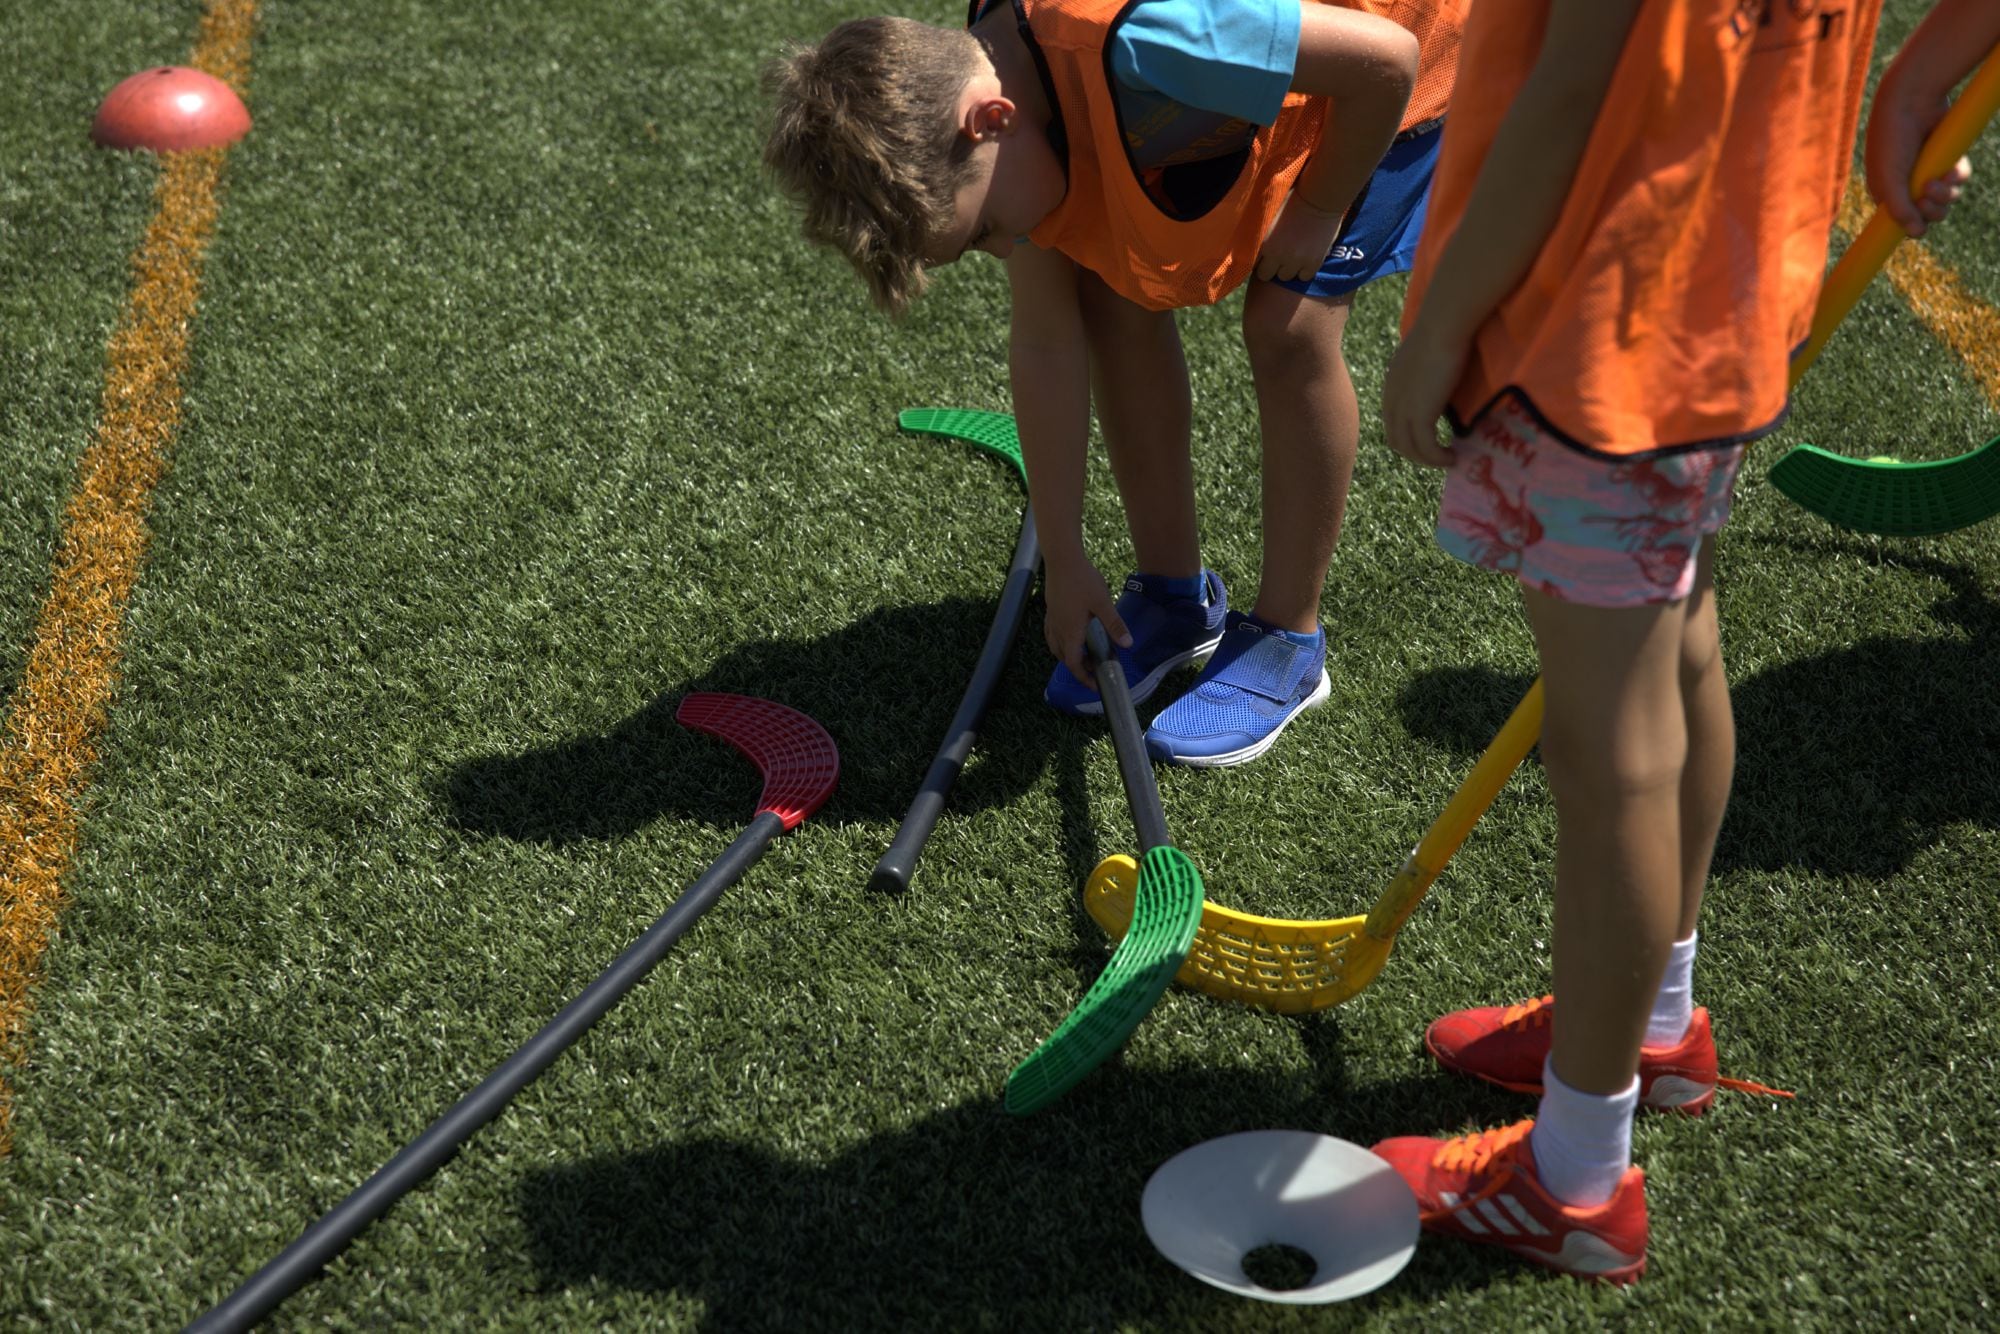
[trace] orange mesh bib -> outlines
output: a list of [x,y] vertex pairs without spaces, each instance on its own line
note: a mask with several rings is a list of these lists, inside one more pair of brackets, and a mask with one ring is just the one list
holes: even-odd
[[[1029,234],[1035,245],[1063,252],[1131,301],[1154,310],[1216,303],[1251,274],[1263,240],[1322,135],[1326,100],[1288,93],[1276,122],[1258,131],[1228,192],[1198,216],[1174,218],[1147,194],[1130,159],[1110,81],[1107,48],[1112,29],[1133,0],[1017,0],[1040,54],[1068,135],[1068,187],[1062,203]],[[1382,14],[1404,24],[1424,23],[1433,48],[1455,50],[1464,0],[1359,0],[1349,6]],[[1452,63],[1441,57],[1418,84],[1439,104],[1448,94]],[[1406,117],[1406,125],[1436,116]]]
[[1419,68],[1417,81],[1405,112],[1402,128],[1406,130],[1434,122],[1444,117],[1451,96],[1460,50],[1461,37],[1471,0],[1344,0],[1343,7],[1353,8],[1391,20],[1412,33],[1419,43]]
[[[1562,210],[1525,279],[1485,320],[1450,406],[1454,425],[1463,432],[1503,394],[1517,395],[1554,433],[1591,452],[1623,456],[1741,443],[1777,427],[1788,408],[1788,355],[1805,339],[1824,271],[1831,226],[1845,184],[1881,0],[1647,0],[1633,24]],[[1406,329],[1462,216],[1483,160],[1542,43],[1550,0],[1479,0],[1466,27],[1462,64],[1404,316]]]

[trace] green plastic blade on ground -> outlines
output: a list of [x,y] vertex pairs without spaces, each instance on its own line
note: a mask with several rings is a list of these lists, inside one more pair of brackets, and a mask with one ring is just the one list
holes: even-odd
[[1801,506],[1849,531],[1897,537],[1927,536],[1956,531],[2000,515],[2000,437],[1976,450],[1950,459],[1926,462],[1849,458],[1807,444],[1790,451],[1773,468],[1769,476],[1779,490]]
[[1204,896],[1202,881],[1192,861],[1176,848],[1161,845],[1148,851],[1141,862],[1131,926],[1103,971],[1073,1011],[1043,1044],[1009,1074],[1005,1090],[1005,1110],[1016,1115],[1032,1113],[1054,1101],[1120,1048],[1169,986],[1190,950],[1201,919]]
[[908,431],[962,440],[1000,456],[1013,466],[1025,488],[1027,479],[1014,420],[1010,415],[976,410],[924,408],[902,410],[897,417],[899,426]]

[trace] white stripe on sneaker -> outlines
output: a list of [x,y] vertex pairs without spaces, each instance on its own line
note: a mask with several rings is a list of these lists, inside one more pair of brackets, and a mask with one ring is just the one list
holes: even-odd
[[1519,1236],[1520,1229],[1516,1228],[1500,1211],[1491,1198],[1478,1201],[1478,1209],[1493,1226],[1497,1230],[1504,1236]]
[[1533,1236],[1547,1236],[1551,1235],[1549,1230],[1534,1219],[1512,1194],[1503,1194],[1497,1198],[1521,1225]]
[[1476,1235],[1484,1236],[1490,1231],[1469,1208],[1460,1208],[1459,1202],[1461,1198],[1456,1192],[1441,1192],[1440,1201],[1452,1212],[1452,1216]]

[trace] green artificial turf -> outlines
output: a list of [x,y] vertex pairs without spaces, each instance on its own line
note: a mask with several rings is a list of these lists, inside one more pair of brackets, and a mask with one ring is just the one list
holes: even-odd
[[[1852,538],[1789,505],[1762,477],[1786,442],[1940,458],[1993,436],[1995,408],[1880,284],[1802,386],[1792,423],[1747,466],[1718,574],[1743,757],[1703,928],[1698,998],[1716,1012],[1725,1071],[1798,1091],[1794,1104],[1726,1093],[1710,1117],[1639,1122],[1655,1231],[1647,1279],[1626,1293],[1589,1289],[1466,1247],[1428,1241],[1398,1280],[1362,1302],[1311,1312],[1244,1303],[1185,1278],[1150,1249],[1137,1216],[1147,1174],[1179,1149],[1235,1130],[1297,1126],[1356,1140],[1501,1123],[1533,1104],[1439,1074],[1417,1040],[1433,1014],[1545,988],[1553,811],[1538,767],[1525,765],[1411,922],[1380,980],[1338,1012],[1287,1020],[1172,990],[1117,1059],[1034,1119],[1001,1111],[1004,1075],[1071,1009],[1111,951],[1078,902],[1089,868],[1132,838],[1108,736],[1045,710],[1040,635],[1024,631],[976,755],[905,897],[865,889],[975,659],[1020,519],[1016,480],[976,450],[896,431],[903,406],[1006,408],[1004,279],[977,257],[944,274],[903,325],[873,316],[840,260],[807,250],[756,167],[759,61],[863,8],[810,3],[622,6],[269,2],[252,62],[253,133],[231,154],[199,312],[185,419],[127,626],[125,666],[18,1087],[15,1152],[0,1165],[0,1327],[172,1328],[230,1290],[452,1103],[594,977],[750,819],[759,780],[736,753],[671,721],[689,688],[763,694],[816,716],[843,749],[841,790],[729,892],[635,994],[278,1316],[277,1328],[1172,1329],[1979,1325],[1994,1320],[2000,1016],[2000,546],[1991,527],[1920,542]],[[1159,775],[1171,827],[1219,902],[1263,914],[1363,912],[1536,671],[1512,588],[1456,566],[1429,541],[1439,480],[1386,454],[1372,416],[1325,605],[1334,695],[1253,767]],[[0,114],[0,693],[17,680],[150,193],[151,163],[92,150],[83,133],[100,92],[145,64],[186,59],[197,6],[14,6]],[[1207,558],[1247,600],[1258,559],[1255,406],[1230,304],[1186,316]],[[1934,244],[1977,293],[2000,300],[1999,159],[1986,141],[1981,180]],[[1348,332],[1361,401],[1376,403],[1403,284],[1366,290]],[[1085,517],[1092,549],[1115,577],[1130,555],[1101,457]],[[1885,48],[1921,8],[1892,3]]]

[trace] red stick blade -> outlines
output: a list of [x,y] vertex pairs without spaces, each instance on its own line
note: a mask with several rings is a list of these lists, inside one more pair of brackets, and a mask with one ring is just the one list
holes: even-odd
[[757,812],[770,811],[780,816],[789,831],[821,807],[837,785],[839,755],[831,736],[810,716],[771,701],[743,695],[698,692],[686,695],[676,710],[676,719],[683,725],[727,741],[752,761],[766,779]]

